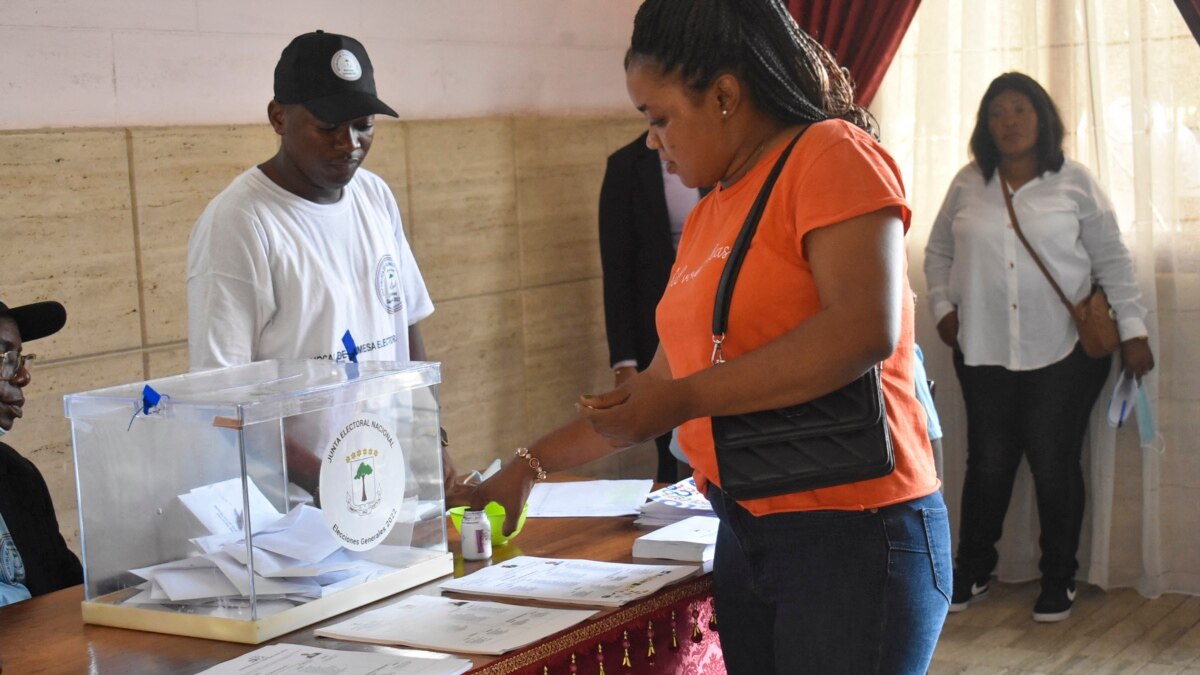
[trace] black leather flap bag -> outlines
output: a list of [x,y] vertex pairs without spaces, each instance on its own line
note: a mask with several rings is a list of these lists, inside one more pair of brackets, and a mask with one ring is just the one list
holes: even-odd
[[[894,471],[894,455],[886,417],[879,364],[851,383],[818,399],[798,405],[732,416],[716,416],[711,419],[721,488],[736,500],[745,500],[793,493],[881,477]],[[718,288],[713,320],[713,366],[724,363],[722,351],[734,283],[775,182],[803,130],[787,146],[768,177],[750,211],[727,260]]]

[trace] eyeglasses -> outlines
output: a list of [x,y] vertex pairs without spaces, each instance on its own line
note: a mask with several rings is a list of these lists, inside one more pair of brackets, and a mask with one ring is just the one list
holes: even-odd
[[8,351],[3,354],[0,363],[0,382],[9,382],[22,370],[20,369],[27,367],[27,363],[36,359],[36,354],[23,354],[18,351]]

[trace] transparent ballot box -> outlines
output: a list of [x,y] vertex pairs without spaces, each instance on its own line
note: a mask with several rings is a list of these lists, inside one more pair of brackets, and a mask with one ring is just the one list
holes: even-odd
[[447,547],[437,397],[440,374],[438,363],[342,363],[310,360],[261,362],[68,395],[63,398],[72,429],[85,575],[84,622],[256,644],[453,572],[453,558]]

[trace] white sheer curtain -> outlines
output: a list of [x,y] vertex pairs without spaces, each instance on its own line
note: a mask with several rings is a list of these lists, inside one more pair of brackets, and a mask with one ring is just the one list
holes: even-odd
[[[965,416],[948,349],[940,343],[924,306],[923,250],[932,222],[954,173],[968,161],[968,142],[981,96],[994,76],[1017,69],[1039,80],[1056,100],[1068,131],[1066,153],[1089,166],[1115,202],[1126,245],[1132,250],[1158,368],[1144,380],[1159,431],[1154,443],[1141,444],[1134,417],[1118,431],[1108,427],[1105,414],[1114,379],[1110,380],[1093,415],[1084,459],[1089,498],[1080,553],[1079,578],[1102,587],[1132,587],[1150,598],[1167,591],[1200,594],[1200,352],[1200,196],[1200,154],[1195,133],[1200,126],[1200,50],[1171,0],[1008,0],[1002,3],[971,0],[924,0],[872,107],[880,123],[883,142],[904,169],[915,216],[909,236],[910,277],[918,296],[918,341],[923,345],[946,435],[945,491],[957,539],[957,518],[966,454]],[[1038,578],[1037,509],[1027,468],[1021,469],[1006,522],[998,574],[1001,580],[1018,581]]]

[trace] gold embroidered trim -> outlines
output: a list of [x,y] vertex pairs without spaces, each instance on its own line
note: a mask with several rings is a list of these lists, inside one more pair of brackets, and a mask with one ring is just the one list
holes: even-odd
[[641,617],[686,599],[702,595],[711,596],[712,578],[710,574],[698,579],[681,583],[647,599],[619,610],[594,622],[587,623],[560,636],[512,656],[499,659],[476,670],[468,671],[473,675],[505,675],[539,663],[553,655],[600,636]]

